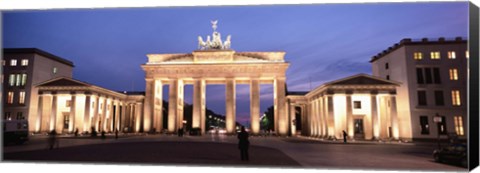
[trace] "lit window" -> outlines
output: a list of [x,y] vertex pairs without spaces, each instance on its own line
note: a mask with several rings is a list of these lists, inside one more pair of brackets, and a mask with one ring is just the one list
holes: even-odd
[[20,93],[19,91],[19,104],[25,104],[25,91],[21,91]]
[[454,116],[454,120],[455,130],[457,134],[457,135],[462,136],[464,135],[463,122],[463,120],[461,116]]
[[457,69],[453,68],[455,69],[449,69],[450,79],[451,80],[458,80],[458,73]]
[[15,80],[15,74],[10,74],[9,77],[9,84],[10,86],[14,86]]
[[27,74],[22,74],[22,77],[21,86],[25,86],[27,79]]
[[454,51],[449,51],[448,54],[448,58],[451,59],[456,59],[456,55]]
[[15,86],[20,86],[21,80],[21,74],[16,74]]
[[352,102],[354,103],[354,108],[357,109],[361,109],[361,101],[356,101]]
[[469,52],[468,49],[465,53],[466,58],[469,58]]
[[452,105],[455,106],[460,106],[461,104],[460,98],[460,94],[459,90],[452,90]]
[[440,52],[436,51],[437,52],[431,52],[431,59],[440,59]]
[[8,95],[7,102],[8,104],[12,104],[13,102],[14,96],[14,92],[8,92],[8,93],[7,97]]
[[28,59],[22,59],[21,62],[21,66],[28,66]]
[[417,60],[421,60],[423,57],[422,53],[420,52],[414,52],[414,59]]
[[53,70],[53,74],[56,74],[58,70],[57,71],[57,67],[54,67]]
[[17,64],[17,60],[16,59],[12,59],[10,62],[11,67],[12,66],[16,66]]

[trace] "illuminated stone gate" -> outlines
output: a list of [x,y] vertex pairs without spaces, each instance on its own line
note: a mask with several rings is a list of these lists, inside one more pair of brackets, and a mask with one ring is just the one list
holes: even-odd
[[[258,134],[260,130],[260,84],[273,84],[274,90],[274,105],[275,133],[287,136],[289,127],[288,115],[286,111],[286,71],[289,65],[284,59],[285,52],[237,52],[230,49],[230,36],[227,36],[226,42],[222,42],[220,33],[216,32],[216,21],[212,21],[214,31],[212,35],[212,41],[208,35],[205,43],[199,36],[199,49],[187,54],[147,54],[148,62],[141,66],[146,74],[146,81],[144,113],[144,131],[168,129],[168,132],[174,132],[178,129],[183,127],[184,85],[193,85],[193,105],[192,128],[200,128],[203,135],[206,129],[205,125],[206,85],[211,84],[226,84],[226,127],[227,133],[236,133],[235,127],[236,93],[235,88],[236,84],[250,84],[251,133]],[[163,85],[169,85],[169,101],[168,115],[162,115],[162,93]],[[168,116],[168,127],[163,127],[163,116]]]

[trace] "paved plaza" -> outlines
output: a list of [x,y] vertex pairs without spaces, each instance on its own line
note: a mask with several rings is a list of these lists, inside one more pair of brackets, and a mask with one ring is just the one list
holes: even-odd
[[250,162],[240,161],[239,151],[236,144],[237,140],[235,136],[216,135],[192,136],[179,137],[172,135],[120,135],[116,141],[112,135],[103,140],[99,138],[63,136],[59,138],[60,149],[47,150],[47,136],[34,136],[23,145],[4,146],[4,160],[17,162],[66,163],[82,163],[156,165],[182,165],[215,166],[256,167],[316,168],[322,169],[335,168],[347,169],[418,170],[455,171],[466,171],[466,169],[453,165],[438,163],[433,161],[431,154],[436,147],[436,143],[408,143],[388,142],[384,143],[365,141],[351,141],[345,144],[340,141],[321,140],[312,138],[296,137],[251,137]]

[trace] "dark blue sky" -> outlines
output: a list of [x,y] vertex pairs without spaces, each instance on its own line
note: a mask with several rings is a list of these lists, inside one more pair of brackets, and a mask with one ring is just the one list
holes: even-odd
[[[404,38],[468,37],[468,2],[444,2],[442,3],[382,3],[360,4],[285,5],[269,6],[184,7],[98,9],[80,10],[59,10],[3,11],[3,46],[8,48],[35,47],[75,62],[74,78],[113,90],[144,90],[145,86],[144,73],[140,66],[147,61],[146,54],[159,53],[189,53],[197,48],[197,37],[200,35],[204,37],[212,33],[210,20],[219,19],[218,30],[224,36],[232,34],[232,48],[238,52],[247,51],[286,51],[286,59],[290,64],[287,74],[288,89],[294,91],[307,91],[325,82],[360,73],[371,73],[371,67],[368,62],[371,57]],[[208,85],[207,90],[207,107],[223,115],[225,111],[225,87],[220,85]],[[243,122],[249,118],[249,85],[237,85],[237,120]],[[262,84],[261,109],[263,113],[273,102],[272,86]],[[186,101],[191,103],[192,87],[186,86],[185,93]]]

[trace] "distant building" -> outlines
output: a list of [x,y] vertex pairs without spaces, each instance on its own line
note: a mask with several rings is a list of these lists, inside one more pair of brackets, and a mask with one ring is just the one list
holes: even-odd
[[[3,69],[2,77],[3,93],[3,110],[2,114],[4,120],[23,119],[28,119],[29,121],[36,116],[29,116],[36,114],[38,101],[38,90],[34,86],[44,81],[58,77],[72,77],[72,71],[74,64],[70,61],[54,55],[39,49],[31,48],[9,48],[7,49],[3,49],[3,57],[2,61]],[[33,131],[36,126],[29,126],[29,131]]]
[[[467,132],[466,124],[467,118],[467,64],[468,60],[467,41],[459,37],[451,40],[443,38],[432,40],[424,38],[420,40],[404,39],[375,56],[371,60],[373,75],[389,80],[400,82],[402,84],[397,89],[397,109],[399,118],[400,136],[414,139],[436,138],[439,132],[444,139],[448,133],[448,136],[454,134],[461,138],[465,139]],[[437,114],[441,117],[441,123],[437,124],[434,120]]]

